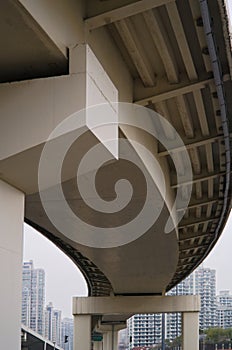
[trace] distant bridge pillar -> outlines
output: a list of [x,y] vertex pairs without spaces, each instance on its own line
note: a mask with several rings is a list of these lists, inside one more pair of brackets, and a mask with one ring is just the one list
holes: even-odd
[[93,342],[93,350],[102,350],[102,342],[100,341],[97,341]]
[[110,341],[110,332],[104,332],[103,335],[103,345],[102,349],[105,350],[110,349],[111,342]]
[[2,349],[13,349],[17,350],[21,349],[21,297],[22,275],[22,257],[23,235],[24,207],[24,194],[15,188],[0,180],[0,277],[1,281],[0,294],[0,344]]
[[118,346],[117,337],[117,332],[116,332],[109,331],[105,333],[103,339],[103,350],[117,350],[117,344]]
[[98,331],[100,330],[103,334],[103,350],[117,350],[118,348],[118,331],[126,327],[126,323],[125,325],[117,324],[100,324],[100,328],[98,325],[97,330]]

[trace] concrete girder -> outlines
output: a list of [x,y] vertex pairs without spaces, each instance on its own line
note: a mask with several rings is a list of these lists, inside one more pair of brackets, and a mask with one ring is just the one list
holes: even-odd
[[160,101],[164,101],[178,96],[187,94],[192,92],[196,90],[204,89],[208,85],[213,84],[213,79],[211,78],[199,80],[191,82],[187,79],[182,78],[180,83],[176,84],[170,84],[164,81],[159,81],[159,85],[154,88],[146,88],[146,89],[142,86],[140,82],[135,81],[134,90],[134,103],[136,103],[145,106],[149,103],[155,103]]
[[169,83],[178,83],[179,79],[179,74],[171,44],[162,22],[159,17],[155,12],[150,10],[143,13],[143,16],[148,27],[150,31],[152,38],[157,49],[163,62],[166,72]]
[[114,23],[124,43],[127,48],[128,52],[132,59],[138,72],[141,79],[145,87],[155,85],[155,73],[152,67],[145,54],[144,55],[144,50],[140,42],[137,38],[135,33],[134,33],[132,25],[128,19],[124,19]]
[[[184,150],[184,149],[188,149],[195,148],[205,145],[205,147],[217,141],[219,141],[223,140],[223,136],[215,133],[215,137],[212,132],[211,135],[209,138],[197,137],[193,139],[189,140],[185,142],[183,147],[170,148],[169,150],[162,151],[158,152],[158,156],[162,157],[165,156],[169,155],[170,152],[180,152]],[[208,148],[208,146],[206,151],[207,153]],[[212,166],[211,162],[210,165]],[[209,171],[209,166],[208,169]]]
[[173,2],[165,5],[174,31],[176,36],[181,53],[189,79],[192,81],[198,79],[198,76],[193,60],[187,40],[185,34],[180,17],[177,7],[177,3]]
[[142,313],[151,313],[174,312],[198,312],[200,309],[200,297],[195,295],[193,296],[124,296],[102,297],[73,297],[73,315],[111,315],[115,314],[124,315],[131,315]]
[[[100,13],[96,15],[91,10],[91,17],[85,18],[85,24],[88,30],[92,30],[115,22],[129,17],[140,13],[163,5],[170,2],[175,1],[175,0],[142,0],[138,1],[134,1],[130,3],[126,3],[125,5],[117,4],[115,8],[110,10],[106,10],[104,11],[101,7]],[[93,10],[99,12],[96,8]],[[87,6],[87,13],[88,11],[88,4]]]

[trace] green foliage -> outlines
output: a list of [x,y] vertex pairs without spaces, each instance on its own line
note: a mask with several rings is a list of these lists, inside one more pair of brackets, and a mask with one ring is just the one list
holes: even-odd
[[179,336],[177,337],[170,342],[167,344],[172,347],[181,346],[182,342],[182,336]]
[[182,336],[180,336],[176,337],[172,342],[172,345],[175,346],[181,346],[182,342]]
[[232,340],[232,328],[227,329],[217,328],[211,328],[206,331],[205,332],[206,336],[205,341],[205,343],[212,344],[231,342]]

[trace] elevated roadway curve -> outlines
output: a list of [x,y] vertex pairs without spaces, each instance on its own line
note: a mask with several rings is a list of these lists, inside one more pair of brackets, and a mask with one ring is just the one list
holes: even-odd
[[[54,2],[15,0],[0,3],[0,39],[2,50],[0,57],[1,74],[0,79],[0,110],[2,127],[0,131],[1,156],[0,165],[1,178],[25,193],[26,197],[25,221],[52,241],[68,255],[81,270],[87,281],[90,296],[123,295],[162,295],[182,280],[201,263],[216,243],[228,218],[231,202],[231,143],[232,121],[232,61],[228,17],[224,0],[148,0],[134,1],[130,0],[104,1],[58,0]],[[157,140],[151,147],[155,148],[155,158],[165,174],[168,196],[159,218],[145,234],[133,241],[121,246],[109,248],[91,248],[76,242],[55,228],[43,209],[38,192],[38,169],[40,156],[45,142],[55,126],[78,108],[81,90],[76,91],[75,75],[72,70],[75,48],[87,43],[94,53],[118,92],[118,101],[133,103],[157,112],[167,119],[183,140],[190,159],[193,175],[191,183],[177,181],[176,164],[181,165],[182,147],[172,148],[176,165],[168,152]],[[122,174],[138,189],[137,196],[127,211],[109,219],[92,215],[76,190],[73,161],[76,157],[80,159],[89,148],[98,143],[97,139],[90,131],[71,148],[65,164],[67,170],[62,184],[69,206],[91,224],[103,220],[106,227],[125,222],[141,208],[145,191],[141,174],[131,166],[125,170],[122,161],[110,163],[101,170],[104,181],[99,180],[99,190],[103,198],[114,199],[115,195],[112,185]],[[176,207],[176,215],[185,211],[182,219],[168,236],[163,233],[176,192],[179,188],[184,199],[189,190],[192,185],[191,197],[187,208]],[[172,138],[171,129],[160,130],[168,140]],[[142,133],[136,136],[141,140],[150,143]],[[122,137],[127,137],[127,130],[121,130]],[[157,177],[152,169],[150,176]]]

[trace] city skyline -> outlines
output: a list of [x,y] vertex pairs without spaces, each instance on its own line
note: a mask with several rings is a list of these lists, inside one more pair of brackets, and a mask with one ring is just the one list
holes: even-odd
[[72,303],[72,296],[87,296],[87,286],[83,276],[74,263],[58,248],[41,234],[26,224],[24,226],[24,253],[23,260],[26,261],[33,260],[36,267],[46,269],[46,289],[45,293],[47,302],[52,301],[56,307],[62,311],[64,317],[71,317],[72,313],[71,309]]
[[[189,276],[169,292],[168,295],[178,295],[199,294],[201,298],[200,329],[204,330],[212,327],[231,328],[232,322],[232,295],[229,290],[222,290],[216,293],[216,270],[200,266]],[[145,346],[161,343],[161,314],[137,314],[128,320],[128,339],[134,339],[130,346],[147,345]],[[22,315],[22,322],[48,339],[62,346],[66,338],[66,334],[71,337],[73,324],[72,319],[62,317],[62,311],[53,306],[52,302],[49,302],[43,297],[44,312],[44,326],[40,330],[27,322],[23,322],[23,312]],[[33,261],[23,261],[23,296],[27,289],[30,295],[25,295],[25,301],[22,305],[27,304],[26,299],[31,302],[31,295],[36,291],[38,292],[41,288],[44,289],[46,272],[42,269],[34,265]],[[168,313],[165,319],[165,339],[171,341],[181,334],[181,315]],[[148,328],[140,334],[140,328],[139,323]],[[69,347],[68,349],[72,350],[71,338],[70,340]],[[33,309],[38,309],[38,305],[34,305]],[[147,343],[142,343],[144,338]],[[42,285],[37,283],[41,280]],[[40,279],[43,274],[43,280]],[[41,299],[36,297],[37,300]]]
[[51,301],[47,302],[45,295],[46,286],[45,283],[46,270],[35,266],[33,260],[28,261],[23,261],[22,278],[22,298],[21,321],[22,324],[46,339],[56,344],[61,347],[68,343],[68,350],[72,350],[73,336],[73,318],[62,318],[62,311],[56,308]]

